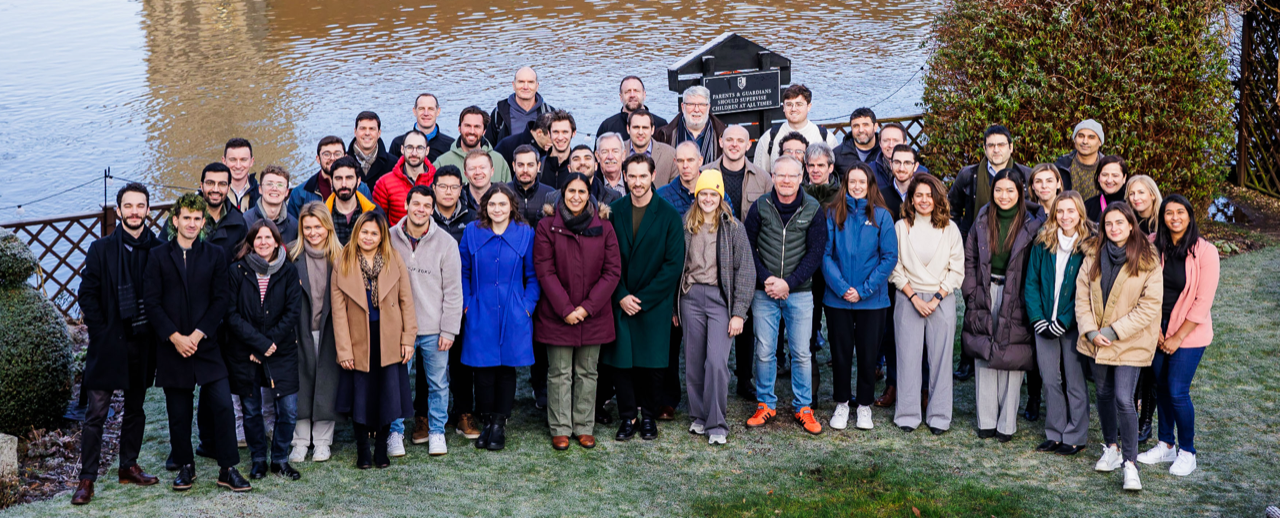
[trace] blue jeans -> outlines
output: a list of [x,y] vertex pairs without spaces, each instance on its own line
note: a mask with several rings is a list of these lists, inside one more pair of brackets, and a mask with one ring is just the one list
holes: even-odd
[[791,356],[791,376],[793,395],[793,406],[797,411],[810,405],[812,400],[811,373],[812,369],[809,343],[812,330],[813,292],[792,292],[785,300],[777,300],[770,297],[762,290],[756,290],[752,304],[754,319],[756,374],[755,378],[757,401],[765,404],[771,409],[776,409],[777,399],[774,389],[777,374],[776,355],[778,331],[781,320],[785,319],[788,323],[786,327],[788,349]]
[[[270,447],[270,460],[274,463],[286,462],[296,426],[297,406],[297,393],[283,396],[274,398],[274,408],[276,417],[272,441]],[[255,388],[254,394],[241,399],[246,440],[253,462],[265,462],[268,458],[268,449],[265,426],[262,413],[262,393]]]
[[429,387],[428,397],[429,419],[429,428],[432,433],[444,433],[445,427],[448,417],[449,395],[450,397],[448,374],[449,351],[438,351],[439,334],[417,336],[415,344],[416,352],[421,361],[418,365],[425,370],[426,377]]
[[[1157,349],[1152,365],[1156,377],[1158,418],[1158,440],[1194,454],[1194,428],[1195,422],[1194,407],[1189,394],[1190,385],[1202,357],[1205,347],[1196,348],[1180,348],[1171,355]],[[1175,443],[1175,426],[1178,438]]]

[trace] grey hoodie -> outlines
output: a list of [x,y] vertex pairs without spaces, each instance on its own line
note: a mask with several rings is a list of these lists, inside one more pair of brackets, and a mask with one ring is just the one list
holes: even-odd
[[408,270],[414,299],[419,336],[437,334],[442,338],[453,340],[460,331],[463,312],[463,296],[460,255],[458,243],[432,219],[427,232],[422,237],[415,248],[405,233],[407,216],[390,229],[392,247],[399,253]]

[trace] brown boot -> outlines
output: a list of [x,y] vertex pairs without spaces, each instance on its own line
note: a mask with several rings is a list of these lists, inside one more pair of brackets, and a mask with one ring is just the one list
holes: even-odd
[[135,484],[141,486],[146,486],[153,485],[158,483],[158,478],[146,473],[137,465],[134,465],[126,468],[122,467],[118,469],[118,479],[121,484]]
[[883,408],[892,407],[896,404],[896,386],[891,385],[886,387],[886,388],[882,395],[874,401],[874,406]]
[[427,418],[422,416],[416,416],[415,421],[414,430],[410,440],[414,444],[422,444],[428,442],[429,438],[429,423]]
[[80,480],[76,490],[73,495],[72,502],[73,505],[84,505],[90,503],[94,494],[94,482],[91,480],[84,479]]
[[462,414],[457,418],[456,432],[463,435],[466,439],[475,439],[480,437],[481,431],[474,415],[470,414]]

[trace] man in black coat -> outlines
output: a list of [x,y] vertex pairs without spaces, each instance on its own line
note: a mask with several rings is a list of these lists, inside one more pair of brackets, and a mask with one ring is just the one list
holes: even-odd
[[[222,248],[228,263],[247,233],[247,227],[242,214],[227,203],[230,183],[230,169],[222,163],[216,162],[209,164],[202,170],[200,192],[206,207],[206,214],[203,240]],[[172,240],[177,233],[172,220],[166,226],[167,233],[166,240]]]
[[199,407],[201,435],[221,466],[217,484],[239,492],[252,489],[235,467],[239,462],[227,370],[219,346],[218,333],[229,306],[227,255],[220,246],[199,239],[205,224],[207,206],[203,197],[186,193],[172,206],[169,226],[176,230],[172,240],[152,249],[149,256],[145,290],[145,311],[156,334],[157,386],[164,387],[173,460],[180,466],[172,488],[179,491],[190,489],[195,479],[194,454],[190,440],[195,386],[201,385]]
[[354,136],[348,145],[346,154],[357,159],[361,167],[358,171],[361,177],[361,181],[372,188],[381,177],[393,169],[398,159],[387,151],[381,138],[380,117],[373,111],[362,111],[357,116]]
[[530,122],[524,131],[507,137],[496,144],[493,149],[505,158],[510,165],[514,159],[514,153],[517,148],[526,145],[532,146],[538,153],[540,157],[548,155],[551,148],[550,128],[552,120],[552,112],[540,114],[535,120]]
[[[645,86],[640,78],[634,75],[628,75],[621,80],[619,88],[619,97],[622,104],[621,111],[605,119],[598,128],[595,137],[611,132],[625,135],[627,131],[629,114],[640,109],[652,112],[645,104],[646,98]],[[662,128],[668,124],[667,120],[655,114],[653,118],[653,124],[655,128]]]
[[[437,158],[450,150],[455,140],[454,138],[444,134],[437,125],[440,109],[438,100],[434,94],[428,93],[423,93],[416,96],[413,112],[415,119],[415,124],[410,131],[416,130],[424,134],[427,139],[428,151],[427,160],[433,163]],[[403,141],[409,131],[392,139],[388,152],[394,157],[393,164],[401,157]]]
[[137,464],[145,427],[144,402],[147,388],[153,383],[155,372],[155,351],[150,342],[151,332],[142,298],[148,255],[160,242],[148,228],[146,218],[149,212],[149,191],[140,184],[130,183],[118,191],[116,211],[121,223],[111,234],[90,244],[83,268],[78,300],[90,337],[81,389],[86,392],[88,406],[81,436],[81,467],[78,486],[71,502],[76,505],[88,504],[92,499],[100,465],[103,426],[110,408],[113,391],[124,390],[123,420],[119,440],[119,482],[146,486],[156,484],[159,479],[144,472]]
[[537,151],[531,145],[523,145],[515,150],[512,161],[514,180],[508,184],[516,195],[515,207],[530,226],[536,227],[537,223],[543,216],[543,208],[548,196],[557,191],[553,187],[540,181],[540,169],[541,165]]

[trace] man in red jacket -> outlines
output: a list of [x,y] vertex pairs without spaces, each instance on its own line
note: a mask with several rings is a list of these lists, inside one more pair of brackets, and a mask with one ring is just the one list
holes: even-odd
[[409,190],[416,185],[429,185],[434,181],[435,169],[426,159],[429,150],[425,134],[415,129],[406,134],[401,148],[402,156],[391,171],[379,179],[373,190],[372,197],[375,204],[385,208],[390,225],[395,226],[406,214],[404,201]]

